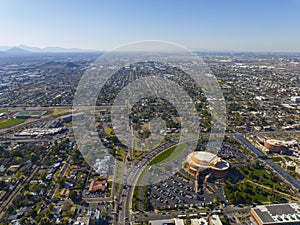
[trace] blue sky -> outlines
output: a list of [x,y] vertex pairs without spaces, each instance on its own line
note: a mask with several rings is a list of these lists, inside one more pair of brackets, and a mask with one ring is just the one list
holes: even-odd
[[296,0],[190,0],[124,0],[120,1],[98,0],[50,0],[46,1],[36,0],[0,0],[0,46],[16,46],[22,44],[39,47],[53,46],[68,47],[76,47],[86,49],[107,50],[129,42],[145,40],[159,40],[175,42],[192,49],[221,50],[275,51],[300,51],[300,1]]

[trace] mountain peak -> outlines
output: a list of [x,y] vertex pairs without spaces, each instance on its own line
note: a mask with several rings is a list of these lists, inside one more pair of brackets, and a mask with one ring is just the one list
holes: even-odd
[[38,53],[70,53],[89,52],[97,52],[99,51],[91,50],[85,50],[77,48],[72,48],[54,47],[53,46],[41,48],[37,47],[33,47],[21,44],[21,45],[13,47],[5,46],[0,46],[0,51],[3,53],[19,54]]
[[16,47],[11,47],[13,48],[9,48],[9,49],[5,51],[6,53],[15,54],[29,54],[30,52],[22,48]]

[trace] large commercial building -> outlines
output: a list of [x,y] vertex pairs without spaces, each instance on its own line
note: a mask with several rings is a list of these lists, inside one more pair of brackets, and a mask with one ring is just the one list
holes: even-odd
[[264,147],[268,149],[270,152],[282,154],[286,154],[288,150],[286,146],[286,142],[274,139],[269,139],[264,142]]
[[150,224],[151,225],[184,225],[184,220],[182,219],[178,219],[174,218],[176,219],[159,220],[154,220],[149,222]]
[[277,225],[282,224],[299,225],[300,223],[300,204],[298,203],[290,203],[286,204],[281,204],[263,205],[255,207],[250,210],[250,213],[258,224],[261,225]]
[[291,101],[295,102],[300,103],[300,96],[291,96]]
[[186,161],[184,162],[185,166],[185,168],[189,174],[193,175],[204,174],[210,174],[216,178],[220,178],[226,176],[227,173],[229,168],[229,163],[212,153],[208,152],[201,151],[197,151],[188,155]]

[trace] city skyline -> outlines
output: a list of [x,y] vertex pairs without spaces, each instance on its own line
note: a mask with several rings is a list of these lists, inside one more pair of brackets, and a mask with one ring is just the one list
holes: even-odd
[[56,46],[68,48],[76,48],[105,51],[126,43],[144,40],[160,40],[178,43],[194,50],[229,51],[261,51],[284,52],[300,52],[300,33],[296,26],[300,18],[298,14],[300,3],[294,0],[286,1],[249,1],[245,2],[233,1],[227,2],[217,1],[203,2],[193,1],[188,3],[176,1],[168,1],[160,2],[156,1],[146,2],[130,1],[124,2],[118,1],[111,3],[102,1],[74,2],[66,1],[62,2],[54,1],[41,3],[32,0],[24,2],[15,0],[1,2],[0,28],[2,32],[0,39],[0,46],[18,46],[22,44],[42,48],[50,46]]

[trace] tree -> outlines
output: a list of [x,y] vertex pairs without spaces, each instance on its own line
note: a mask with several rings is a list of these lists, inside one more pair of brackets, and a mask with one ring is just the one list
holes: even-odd
[[18,165],[22,163],[23,162],[23,158],[19,156],[16,156],[14,160],[17,165],[18,163]]
[[50,204],[48,208],[51,212],[54,206],[53,204]]
[[220,200],[218,196],[216,196],[213,200],[214,205],[217,205],[215,206],[219,205],[219,202]]
[[57,181],[60,186],[61,188],[66,181],[66,178],[64,177],[61,177],[57,178]]
[[51,223],[49,218],[45,217],[43,218],[42,219],[40,224],[43,225],[50,225]]
[[108,212],[106,210],[102,210],[101,212],[101,216],[104,218],[106,218],[108,216]]
[[30,191],[37,191],[39,189],[39,185],[36,183],[34,183],[30,185],[29,188]]
[[37,214],[37,210],[36,209],[32,209],[29,214],[32,218],[35,218]]
[[77,192],[75,190],[71,190],[69,193],[70,200],[71,199],[73,200],[77,198]]
[[63,220],[63,224],[67,224],[65,225],[69,224],[69,220],[71,220],[67,217],[66,216]]
[[32,163],[36,163],[37,162],[39,158],[38,157],[35,153],[32,153],[31,156],[31,161]]
[[2,190],[5,186],[5,181],[1,180],[0,181],[0,189]]
[[66,213],[68,213],[70,210],[72,206],[72,205],[69,201],[65,201],[63,204],[62,211]]
[[23,217],[19,220],[20,224],[26,224],[27,217]]

